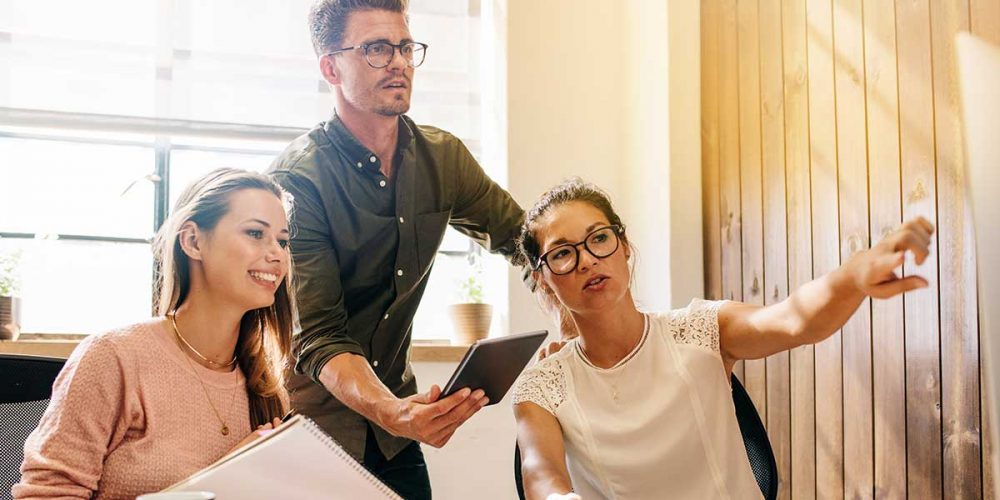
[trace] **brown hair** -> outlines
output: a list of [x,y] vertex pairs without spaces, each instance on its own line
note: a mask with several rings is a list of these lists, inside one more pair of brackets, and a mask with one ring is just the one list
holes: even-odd
[[312,44],[317,56],[321,56],[335,50],[342,48],[344,33],[350,14],[356,11],[373,10],[385,10],[405,14],[408,6],[408,0],[317,0],[310,9],[309,18],[309,25]]
[[[190,265],[188,257],[182,249],[179,236],[180,229],[188,221],[194,222],[202,230],[211,231],[229,210],[229,200],[232,194],[245,189],[260,189],[274,194],[290,209],[290,196],[278,185],[264,175],[237,169],[223,168],[212,172],[189,185],[180,196],[173,211],[157,233],[153,244],[156,267],[156,292],[154,300],[158,315],[172,314],[184,301],[190,290]],[[245,377],[250,410],[249,416],[252,427],[270,422],[274,418],[284,416],[288,399],[285,381],[295,316],[294,303],[290,285],[291,277],[291,263],[289,263],[289,273],[276,291],[272,306],[247,311],[240,321],[239,336],[236,347],[238,363]]]
[[620,217],[614,209],[607,193],[594,184],[588,183],[577,177],[573,177],[559,184],[545,192],[527,213],[518,242],[519,251],[530,267],[535,268],[540,255],[540,245],[534,233],[534,222],[552,209],[568,202],[579,201],[587,203],[601,211],[612,225],[617,225],[622,228],[621,237],[628,246],[628,242],[624,232],[625,227]]

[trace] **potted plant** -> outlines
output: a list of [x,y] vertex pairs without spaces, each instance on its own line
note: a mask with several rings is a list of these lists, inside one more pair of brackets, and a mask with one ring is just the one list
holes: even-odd
[[19,283],[17,277],[16,270],[19,260],[19,254],[14,253],[10,254],[0,254],[0,340],[16,340],[20,331],[21,302],[19,296]]
[[482,266],[480,256],[480,249],[477,245],[469,255],[469,274],[459,284],[458,288],[460,297],[457,303],[448,306],[449,313],[454,327],[453,345],[469,345],[488,336],[492,317],[492,305],[484,303],[482,283]]

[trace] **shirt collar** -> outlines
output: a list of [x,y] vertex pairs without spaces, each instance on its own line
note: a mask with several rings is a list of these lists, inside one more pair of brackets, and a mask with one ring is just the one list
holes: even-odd
[[[325,128],[327,135],[331,141],[351,158],[353,164],[360,167],[377,167],[380,161],[375,154],[359,142],[346,127],[335,111],[333,116],[328,121]],[[409,147],[415,136],[414,130],[415,125],[409,117],[402,114],[399,118],[397,149],[397,154]]]

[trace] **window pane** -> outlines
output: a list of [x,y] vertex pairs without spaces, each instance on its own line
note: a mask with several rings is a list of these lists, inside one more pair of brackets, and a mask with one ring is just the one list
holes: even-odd
[[195,52],[175,60],[171,88],[171,117],[181,119],[300,127],[307,128],[329,117],[332,111],[332,98],[325,90],[325,82],[321,84],[317,63],[310,57],[297,60],[280,59],[270,60],[257,56],[233,55]]
[[22,331],[26,333],[94,333],[139,321],[151,316],[152,257],[149,244],[21,239],[0,239],[0,253],[20,252],[19,274],[21,279],[22,315]]
[[449,226],[446,231],[438,251],[459,252],[468,252],[474,243],[466,236]]
[[[235,0],[146,2],[127,0],[0,0],[0,73],[0,106],[65,111],[308,128],[330,117],[334,102],[311,49],[306,15],[313,0]],[[144,179],[154,171],[155,155],[151,147],[86,144],[92,139],[126,140],[126,135],[101,130],[98,122],[92,130],[110,137],[74,137],[77,131],[9,131],[26,135],[43,133],[59,137],[60,141],[0,137],[0,187],[17,186],[0,196],[0,232],[51,233],[148,238],[153,232],[154,183]],[[64,241],[5,240],[0,248],[25,247],[26,331],[96,331],[149,316],[151,262],[148,246]],[[504,167],[494,156],[499,149],[481,140],[484,115],[493,102],[480,96],[496,84],[490,71],[492,32],[481,17],[479,1],[410,0],[410,29],[417,40],[430,44],[427,61],[417,72],[410,117],[455,133],[500,181]],[[171,147],[167,185],[171,207],[187,184],[210,170],[226,166],[262,171],[286,144],[254,140],[242,145],[207,137],[197,138],[165,137]],[[440,255],[414,326],[416,338],[447,339],[452,329],[445,306],[456,301],[455,290],[470,266],[464,257]],[[506,324],[506,262],[487,259],[483,290],[496,309],[496,330]],[[467,253],[471,241],[449,228],[440,250]],[[242,152],[215,152],[210,149],[230,149]],[[115,303],[113,312],[99,309]]]
[[171,44],[175,51],[171,88],[171,116],[184,119],[308,127],[327,118],[332,110],[332,101],[320,74],[310,41],[307,16],[312,0],[281,1],[261,0],[216,0],[210,1],[178,0],[174,11],[176,26]]
[[[448,305],[465,301],[461,293],[460,284],[470,276],[470,265],[466,256],[452,256],[438,253],[429,282],[414,321],[413,338],[421,340],[447,340],[452,338],[453,326],[447,310]],[[506,320],[502,319],[507,309],[507,279],[509,264],[501,257],[485,253],[481,256],[482,272],[479,278],[483,293],[483,302],[493,305],[494,314],[490,336],[499,335],[506,327]]]
[[457,303],[461,299],[458,293],[460,282],[469,275],[469,265],[466,256],[451,256],[439,253],[436,258],[429,282],[415,317],[413,327],[413,338],[421,340],[449,340],[452,336],[453,326],[447,310],[449,304]]
[[[279,2],[268,0],[213,0],[209,2],[198,0],[175,0],[174,14],[177,27],[174,31],[174,46],[179,49],[220,53],[252,55],[266,58],[291,57],[312,59],[313,54],[307,22],[308,12],[314,0],[286,0]],[[267,65],[268,61],[263,60],[257,64]]]
[[0,29],[17,33],[30,33],[55,38],[83,41],[114,42],[132,45],[154,45],[156,33],[157,2],[126,0],[90,0],[83,2],[76,0],[0,0],[0,7],[5,9],[0,20]]
[[191,182],[213,170],[225,167],[238,168],[261,172],[269,166],[276,154],[250,154],[189,150],[171,151],[170,166],[170,176],[169,191],[170,195],[169,206],[172,211],[176,201],[182,192]]
[[152,116],[154,112],[155,94],[155,60],[150,50],[118,49],[59,40],[28,39],[14,38],[11,44],[0,44],[0,53],[3,57],[4,69],[0,70],[5,92],[0,92],[0,103],[8,107],[117,115]]
[[481,28],[479,13],[470,11],[470,2],[425,1],[411,2],[410,7],[410,27],[414,38],[429,45],[426,62],[417,70],[414,79],[412,106],[409,114],[419,123],[428,123],[448,131],[465,141],[471,152],[477,156],[482,152],[478,144],[481,133],[481,122],[479,68],[481,54],[479,40]]
[[142,178],[154,171],[155,155],[151,148],[25,139],[0,138],[0,186],[16,186],[16,189],[5,189],[0,201],[0,232],[20,232],[42,234],[69,234],[140,238],[150,238],[153,230],[153,184]]

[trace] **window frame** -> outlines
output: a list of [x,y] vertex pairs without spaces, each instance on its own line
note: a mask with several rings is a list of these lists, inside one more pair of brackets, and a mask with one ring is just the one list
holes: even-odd
[[[169,214],[172,152],[183,150],[225,153],[272,154],[280,151],[257,150],[172,143],[178,137],[209,140],[260,140],[285,144],[304,133],[306,129],[266,123],[300,123],[264,118],[243,123],[239,117],[201,119],[189,113],[183,118],[157,117],[178,103],[172,88],[184,71],[198,69],[186,62],[192,55],[231,58],[250,63],[260,56],[257,51],[245,51],[216,46],[194,47],[191,32],[177,30],[172,20],[189,18],[188,2],[182,0],[180,11],[168,0],[154,0],[157,12],[152,29],[155,35],[146,42],[68,37],[12,25],[0,28],[0,51],[21,40],[56,47],[88,47],[150,57],[155,67],[155,85],[152,89],[153,107],[149,114],[131,115],[132,109],[118,108],[117,115],[102,114],[103,108],[83,108],[89,111],[58,111],[59,107],[42,110],[30,109],[13,101],[5,107],[0,106],[0,138],[38,139],[146,147],[153,149],[155,159],[150,169],[137,170],[137,182],[153,181],[152,237]],[[467,43],[476,45],[464,55],[464,67],[461,57],[441,59],[453,62],[438,68],[422,65],[420,78],[451,79],[454,75],[468,80],[468,90],[421,86],[420,100],[430,107],[439,102],[462,102],[479,107],[464,120],[430,122],[455,132],[479,160],[490,158],[483,167],[492,178],[503,186],[507,185],[506,155],[503,149],[506,139],[501,127],[493,134],[486,132],[496,115],[486,113],[487,103],[502,111],[505,98],[496,94],[505,87],[493,80],[494,73],[481,63],[484,58],[504,61],[502,44],[494,39],[494,34],[507,39],[492,1],[466,0],[444,3],[421,0],[410,3],[410,17],[450,18],[468,26]],[[150,244],[150,239],[91,235],[20,233],[0,232],[0,238],[52,238],[65,241],[81,240],[133,244]],[[293,68],[315,66],[312,50],[297,50],[265,55]],[[467,238],[466,244],[437,249],[440,256],[465,257],[480,248]],[[508,306],[505,293],[494,299],[498,329],[505,329]],[[100,134],[142,135],[141,140],[87,137],[85,131]],[[328,96],[330,91],[325,81],[315,74],[316,96]],[[439,335],[420,337],[419,342],[438,342],[446,340],[443,332]],[[505,273],[501,282],[486,289],[498,292],[508,284]],[[327,118],[320,116],[309,118],[311,124]],[[505,65],[497,75],[506,80]],[[61,333],[47,333],[45,338],[57,338]],[[438,296],[433,305],[445,307]],[[433,47],[441,42],[425,38]],[[489,169],[490,164],[500,167],[496,172]]]
[[[150,182],[154,183],[153,204],[150,238],[133,238],[99,235],[87,235],[52,233],[0,232],[0,239],[31,239],[42,238],[60,241],[83,241],[149,245],[170,212],[171,154],[176,151],[189,151],[257,155],[279,155],[281,150],[231,147],[181,143],[175,145],[171,139],[179,137],[202,140],[261,140],[273,143],[287,143],[309,130],[289,127],[105,115],[69,112],[32,110],[0,107],[0,139],[17,139],[119,146],[134,146],[150,148],[154,151],[152,170],[147,174],[137,178],[135,182]],[[22,339],[39,339],[78,338],[89,334],[65,333],[24,332]],[[72,132],[84,131],[102,134],[139,134],[152,137],[147,140],[79,135]],[[438,249],[438,254],[453,257],[467,257],[478,250],[471,238],[465,251]],[[417,342],[438,343],[447,339],[423,338]],[[151,303],[151,314],[156,314]]]

